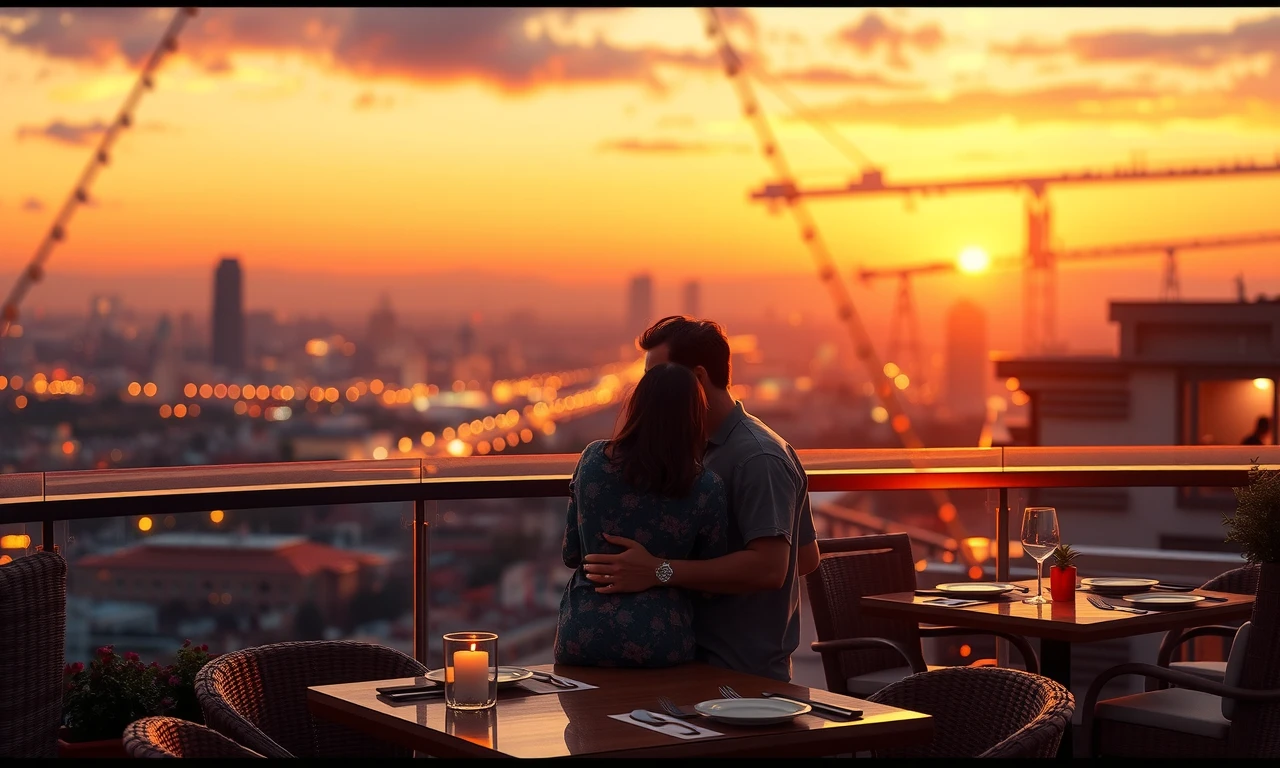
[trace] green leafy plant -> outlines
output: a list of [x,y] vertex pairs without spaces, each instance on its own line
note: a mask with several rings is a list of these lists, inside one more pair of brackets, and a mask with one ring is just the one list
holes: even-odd
[[170,703],[165,714],[203,724],[203,713],[195,697],[194,684],[196,675],[205,664],[214,657],[208,653],[207,643],[197,646],[186,640],[181,648],[177,651],[175,663],[163,668],[166,674],[161,677],[166,700]]
[[136,652],[117,654],[111,645],[100,647],[87,667],[82,663],[68,664],[64,670],[64,696],[63,721],[68,730],[67,740],[77,742],[119,739],[128,724],[140,718],[155,715],[170,715],[203,724],[203,714],[195,697],[194,684],[196,674],[213,656],[209,654],[207,645],[195,646],[188,639],[177,652],[174,664],[162,665],[156,662],[144,665]]
[[1249,485],[1233,489],[1237,500],[1237,507],[1234,515],[1223,519],[1227,530],[1226,541],[1239,544],[1247,561],[1251,563],[1280,563],[1280,470],[1265,470],[1258,467],[1256,457],[1249,473]]
[[1055,566],[1064,571],[1073,566],[1075,560],[1080,554],[1073,550],[1071,546],[1067,544],[1059,544],[1052,553],[1055,562]]
[[69,732],[68,740],[78,742],[119,739],[128,724],[140,718],[162,711],[164,696],[159,678],[163,671],[159,664],[144,665],[136,653],[128,652],[122,656],[115,653],[112,645],[100,647],[87,667],[79,662],[65,667],[64,722]]

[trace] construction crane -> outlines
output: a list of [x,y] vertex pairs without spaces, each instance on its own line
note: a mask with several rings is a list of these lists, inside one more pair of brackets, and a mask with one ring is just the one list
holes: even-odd
[[800,199],[874,195],[930,196],[958,192],[1014,189],[1025,193],[1027,223],[1025,252],[1020,258],[1023,271],[1023,327],[1025,352],[1042,352],[1057,347],[1056,320],[1056,255],[1050,246],[1051,220],[1048,191],[1051,186],[1097,183],[1152,182],[1234,176],[1256,176],[1280,173],[1279,156],[1274,163],[1243,162],[1151,169],[1138,165],[1106,171],[1085,171],[1042,175],[927,181],[893,184],[886,183],[882,169],[864,168],[859,178],[842,187],[800,189],[788,175],[752,193],[751,198],[774,204],[781,200],[791,207]]
[[[1178,252],[1194,250],[1209,250],[1280,242],[1280,232],[1270,231],[1235,235],[1177,240],[1139,242],[1052,251],[1049,256],[1056,263],[1119,258],[1158,254],[1165,256],[1160,295],[1161,301],[1177,301],[1181,295],[1177,259]],[[1005,256],[968,264],[962,259],[887,268],[861,268],[855,274],[862,283],[894,277],[899,281],[898,297],[895,305],[891,329],[909,328],[909,333],[915,333],[914,300],[911,291],[911,279],[918,275],[927,274],[1016,269],[1024,265],[1023,257]],[[920,356],[918,336],[908,336],[899,346],[905,349],[904,360]],[[901,331],[891,330],[891,340]],[[898,360],[891,351],[890,361]],[[897,363],[906,370],[904,363]]]
[[[887,415],[887,421],[905,448],[916,449],[925,447],[915,430],[901,394],[906,381],[898,373],[891,377],[876,352],[874,343],[860,317],[847,284],[841,276],[833,258],[818,230],[816,223],[800,195],[782,195],[783,199],[814,262],[820,280],[827,289],[839,320],[851,338],[856,355],[875,382],[874,392]],[[734,86],[745,117],[751,122],[762,152],[776,176],[787,189],[795,190],[794,177],[767,119],[763,113],[739,56],[734,49],[715,8],[703,8],[707,24],[706,32],[715,43],[727,74]],[[946,526],[951,537],[960,542],[966,538],[955,507],[945,490],[931,490],[931,495],[938,517]],[[969,566],[977,565],[977,559],[967,547],[960,547],[960,555]]]
[[197,7],[183,7],[178,9],[154,50],[144,64],[138,78],[115,118],[105,130],[99,143],[68,197],[59,210],[52,225],[37,248],[34,255],[19,276],[0,309],[0,338],[8,337],[12,326],[17,322],[21,303],[32,286],[43,278],[46,264],[57,244],[65,240],[70,222],[80,205],[88,202],[91,185],[99,173],[109,162],[111,150],[121,132],[133,124],[133,114],[143,94],[154,87],[154,75],[165,56],[177,51],[177,39],[187,21],[198,14]]

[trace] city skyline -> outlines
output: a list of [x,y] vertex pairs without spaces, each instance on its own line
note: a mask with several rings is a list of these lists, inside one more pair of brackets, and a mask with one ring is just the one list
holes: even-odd
[[[706,280],[709,315],[716,272],[804,276],[812,271],[789,223],[746,197],[769,176],[692,8],[578,12],[503,10],[206,9],[185,32],[180,54],[164,67],[112,162],[31,299],[35,305],[58,305],[59,279],[99,279],[108,271],[135,277],[198,270],[216,253],[237,252],[260,268],[329,277],[309,290],[316,301],[332,303],[357,271],[384,279],[445,273],[461,262],[503,275],[557,275],[595,287],[644,266],[661,281]],[[994,16],[980,9],[763,10],[725,12],[740,43],[894,179],[1272,155],[1276,65],[1269,41],[1279,17],[1257,9],[1020,9]],[[4,12],[0,51],[15,109],[0,117],[0,153],[13,181],[0,195],[0,271],[12,275],[32,248],[136,70],[137,56],[157,40],[168,10],[112,9],[82,16]],[[947,259],[974,243],[997,255],[1020,251],[1023,223],[1016,194],[917,202],[912,214],[897,200],[822,203],[813,207],[842,268]],[[1055,192],[1055,239],[1070,245],[1260,230],[1275,179],[1186,183]],[[765,103],[793,164],[805,178],[846,180],[858,170],[776,99]],[[475,27],[444,57],[359,47],[361,36],[398,22],[430,43],[435,26],[471,19]],[[1280,276],[1256,251],[1227,253],[1202,268],[1196,255],[1184,258],[1184,282],[1193,287],[1226,270],[1247,271],[1250,283],[1272,292]],[[1089,267],[1116,290],[1143,295],[1146,258]],[[528,57],[508,60],[481,52],[491,40],[506,40]],[[256,23],[271,31],[253,39],[241,31]],[[289,300],[284,289],[250,306]],[[1231,288],[1204,291],[1226,299]]]

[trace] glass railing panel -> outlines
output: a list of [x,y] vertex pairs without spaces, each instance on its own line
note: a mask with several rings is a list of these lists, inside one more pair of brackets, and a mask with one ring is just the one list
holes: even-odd
[[421,465],[419,459],[394,459],[382,461],[301,462],[52,472],[46,474],[46,498],[51,501],[107,498],[123,495],[135,496],[160,495],[177,492],[210,493],[238,491],[336,488],[340,487],[418,484],[421,476]]
[[144,515],[72,521],[59,547],[68,560],[67,661],[87,661],[97,647],[108,645],[165,663],[187,638],[217,653],[286,640],[353,639],[383,644],[412,654],[412,572],[410,531],[411,502],[314,506],[245,511],[213,509],[200,512]]

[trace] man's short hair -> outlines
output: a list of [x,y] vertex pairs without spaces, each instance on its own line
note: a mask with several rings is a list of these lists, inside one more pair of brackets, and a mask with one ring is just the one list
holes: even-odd
[[728,388],[731,380],[731,368],[729,343],[723,329],[718,323],[708,320],[698,320],[682,315],[674,315],[658,320],[641,335],[639,342],[641,349],[648,351],[664,344],[668,347],[668,360],[691,369],[701,366],[706,370],[710,384],[720,388]]

